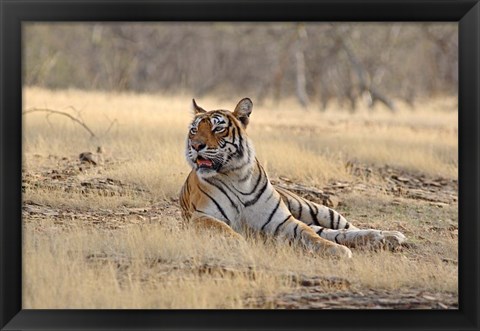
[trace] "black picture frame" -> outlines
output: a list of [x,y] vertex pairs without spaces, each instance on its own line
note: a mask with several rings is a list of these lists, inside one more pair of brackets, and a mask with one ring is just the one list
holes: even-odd
[[[480,326],[479,291],[479,183],[480,45],[480,3],[472,0],[452,0],[394,1],[360,0],[315,1],[301,0],[256,1],[186,0],[126,0],[116,1],[0,0],[1,28],[1,50],[0,173],[0,231],[1,235],[0,304],[0,326],[3,330],[98,329],[160,329],[204,329],[208,330],[273,329],[279,330],[302,329],[435,329],[478,330]],[[21,110],[22,100],[21,37],[22,23],[34,21],[427,21],[440,21],[459,22],[459,32],[459,309],[430,311],[322,310],[293,310],[285,311],[261,310],[22,310],[21,225],[21,154],[22,131]]]

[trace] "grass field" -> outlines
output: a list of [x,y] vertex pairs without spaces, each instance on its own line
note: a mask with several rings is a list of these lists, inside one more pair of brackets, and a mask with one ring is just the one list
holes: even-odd
[[[65,116],[37,112],[24,115],[23,138],[23,308],[440,308],[458,308],[457,271],[458,211],[457,200],[458,145],[457,104],[455,98],[441,97],[419,101],[414,109],[400,104],[395,114],[379,107],[372,110],[360,109],[354,114],[333,103],[324,113],[313,107],[305,111],[291,99],[255,105],[248,130],[259,157],[273,181],[322,190],[338,198],[340,204],[335,208],[358,226],[401,231],[408,237],[409,246],[395,252],[384,251],[372,252],[354,250],[352,260],[332,260],[312,255],[296,247],[248,236],[246,244],[238,244],[209,233],[197,233],[181,221],[177,200],[178,192],[189,171],[184,155],[187,127],[191,118],[190,95],[164,95],[120,94],[71,90],[51,91],[39,88],[25,88],[23,109],[44,108],[66,112],[83,121],[97,135],[93,139],[86,130]],[[205,97],[196,100],[203,107],[209,109],[232,109],[242,95],[225,98]],[[103,161],[97,166],[80,164],[78,153],[95,150],[98,145],[104,148]]]

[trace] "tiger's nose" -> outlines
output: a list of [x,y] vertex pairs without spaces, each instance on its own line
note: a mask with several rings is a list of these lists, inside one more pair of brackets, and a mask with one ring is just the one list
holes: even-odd
[[206,144],[197,142],[192,142],[191,145],[194,150],[199,151],[206,147]]

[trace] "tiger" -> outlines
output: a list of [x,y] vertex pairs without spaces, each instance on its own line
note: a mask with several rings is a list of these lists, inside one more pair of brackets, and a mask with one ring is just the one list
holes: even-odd
[[218,233],[239,239],[245,238],[240,234],[246,228],[265,236],[297,243],[316,255],[351,258],[353,253],[350,248],[363,247],[399,247],[407,238],[399,231],[383,231],[372,229],[360,229],[351,224],[346,218],[333,209],[310,201],[284,188],[272,184],[266,172],[256,157],[254,146],[246,132],[253,106],[251,99],[243,98],[238,103],[233,112],[222,109],[208,111],[198,105],[193,98],[192,103],[194,117],[188,128],[189,132],[186,141],[186,158],[191,170],[180,192],[179,201],[183,219],[198,228],[211,229]]

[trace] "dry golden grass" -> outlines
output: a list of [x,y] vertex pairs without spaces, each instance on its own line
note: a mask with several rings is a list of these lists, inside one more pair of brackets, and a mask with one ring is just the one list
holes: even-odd
[[[243,276],[213,277],[200,276],[197,270],[205,264],[214,262],[234,265],[253,258],[245,247],[237,247],[234,251],[231,244],[220,238],[201,238],[190,230],[172,231],[157,225],[151,225],[147,227],[137,226],[112,233],[104,231],[89,231],[80,227],[62,234],[51,230],[40,235],[33,232],[27,233],[24,249],[25,267],[24,275],[25,307],[74,308],[211,308],[219,307],[230,308],[241,308],[241,296],[252,292],[273,293],[281,282],[273,276],[266,273],[259,273],[254,281]],[[188,263],[188,267],[185,271],[173,269],[181,267],[183,263]],[[225,252],[219,257],[218,248]],[[95,259],[94,255],[100,255],[100,259]]]
[[[287,291],[295,291],[295,286],[286,276],[292,273],[310,276],[340,277],[347,279],[358,287],[393,290],[409,288],[435,292],[457,292],[456,266],[442,264],[439,258],[427,259],[422,262],[412,260],[402,255],[388,252],[356,252],[354,259],[338,261],[311,256],[294,247],[251,239],[244,244],[229,241],[222,238],[196,233],[190,229],[170,230],[164,225],[135,226],[113,232],[87,230],[81,227],[60,233],[51,223],[46,233],[37,234],[32,229],[25,234],[24,253],[24,307],[35,308],[243,308],[245,297],[263,295],[268,296]],[[204,271],[207,266],[214,271]],[[172,219],[165,222],[179,222]]]
[[[391,196],[373,191],[369,197],[355,192],[344,196],[345,206],[339,211],[357,219],[364,214],[373,216],[366,221],[377,228],[399,230],[398,223],[409,230],[408,237],[421,245],[415,253],[366,252],[354,251],[354,258],[348,261],[335,261],[312,256],[293,247],[251,239],[245,244],[234,244],[221,238],[195,233],[187,227],[179,227],[179,217],[168,217],[114,230],[98,228],[76,221],[66,222],[47,217],[24,223],[24,308],[243,308],[247,296],[270,296],[286,291],[295,291],[296,285],[282,275],[289,273],[347,278],[356,288],[377,288],[395,291],[406,288],[437,292],[457,293],[457,265],[442,263],[442,258],[457,259],[457,239],[425,231],[425,221],[456,222],[457,205],[438,208],[423,202],[404,200],[402,206],[391,206]],[[123,196],[102,196],[44,188],[27,188],[23,198],[62,210],[87,211],[146,206],[176,197],[189,171],[184,156],[186,129],[191,118],[190,95],[152,95],[103,93],[72,90],[52,91],[39,88],[25,88],[24,93],[24,108],[47,108],[65,111],[80,117],[99,136],[92,140],[86,131],[66,117],[36,113],[24,115],[24,170],[38,174],[59,165],[47,156],[74,158],[81,152],[92,151],[99,145],[106,147],[108,157],[117,161],[116,166],[102,168],[96,173],[83,172],[79,178],[98,176],[119,179],[146,189],[146,194],[129,193]],[[248,131],[254,141],[258,157],[265,166],[271,177],[284,176],[296,181],[321,187],[331,181],[351,181],[354,177],[345,167],[347,160],[378,166],[385,164],[434,177],[457,178],[458,161],[456,100],[452,97],[421,102],[414,111],[400,105],[397,115],[380,108],[371,112],[362,108],[355,114],[336,110],[335,104],[324,112],[299,109],[293,100],[255,105]],[[233,108],[240,96],[228,100],[211,97],[197,100],[205,109]],[[202,272],[206,264],[218,269],[212,273]],[[412,208],[421,214],[409,214]]]

